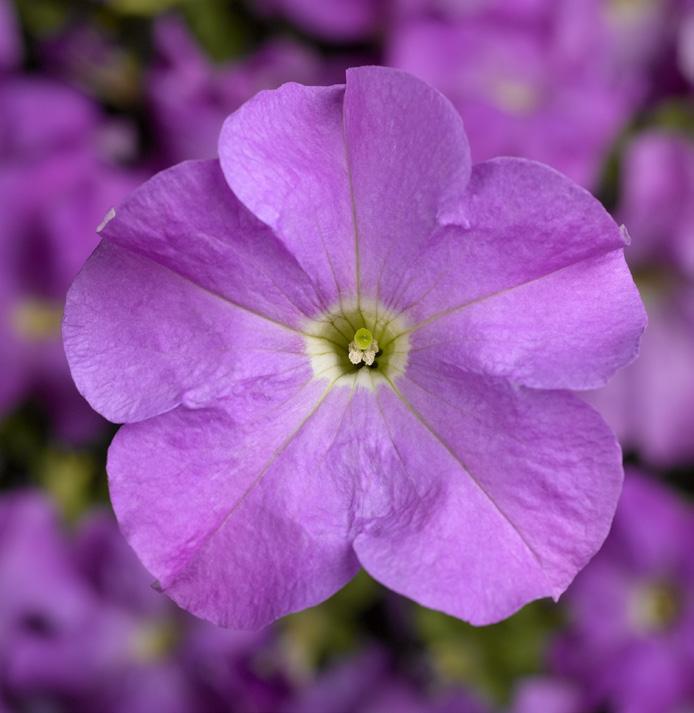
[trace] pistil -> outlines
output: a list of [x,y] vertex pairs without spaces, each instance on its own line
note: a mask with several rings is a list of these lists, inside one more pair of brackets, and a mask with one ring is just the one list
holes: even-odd
[[379,350],[378,342],[373,338],[373,334],[369,329],[362,327],[355,332],[353,339],[348,346],[348,357],[351,363],[356,366],[363,362],[368,366],[372,365]]

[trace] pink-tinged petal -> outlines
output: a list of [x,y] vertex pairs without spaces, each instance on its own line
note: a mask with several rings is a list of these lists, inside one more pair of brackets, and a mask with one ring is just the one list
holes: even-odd
[[353,212],[343,137],[342,103],[344,87],[305,87],[291,82],[274,91],[261,92],[227,119],[221,133],[219,145],[220,160],[227,182],[236,196],[261,220],[270,226],[314,282],[327,307],[338,302],[341,294],[353,295],[355,286],[355,239],[352,216]]
[[[146,257],[104,239],[79,274],[68,294],[63,329],[64,345],[73,378],[79,390],[94,408],[111,421],[126,422],[145,419],[185,403],[193,406],[210,402],[233,391],[244,378],[268,372],[267,357],[272,356],[271,367],[288,369],[304,365],[302,335],[242,309],[194,284],[186,278]],[[305,364],[304,373],[311,373]]]
[[499,159],[475,166],[464,205],[469,224],[466,230],[451,228],[440,233],[414,263],[418,266],[403,282],[404,286],[391,292],[390,302],[407,311],[414,322],[413,350],[424,350],[421,358],[448,361],[475,372],[506,377],[531,387],[585,389],[602,385],[620,367],[630,362],[637,354],[639,338],[645,325],[645,311],[623,258],[624,236],[602,206],[589,193],[553,170],[536,163],[518,159]]
[[102,231],[104,237],[145,256],[178,273],[201,287],[241,306],[285,323],[297,325],[321,307],[312,282],[270,230],[245,209],[229,190],[217,161],[193,161],[179,164],[157,175],[134,192],[115,212]]
[[410,262],[427,244],[432,234],[439,226],[460,219],[461,200],[470,176],[470,150],[461,119],[449,101],[441,94],[418,79],[399,71],[381,67],[362,67],[348,70],[344,104],[344,130],[356,225],[360,286],[362,294],[378,298],[379,288],[388,296],[390,287],[402,277],[403,271],[418,270]]
[[487,624],[504,618],[532,599],[548,595],[557,598],[599,548],[607,534],[615,509],[622,482],[621,453],[613,436],[595,412],[570,394],[519,389],[496,379],[481,379],[452,367],[433,370],[414,365],[399,383],[399,395],[384,388],[377,395],[404,467],[428,481],[440,494],[423,508],[414,503],[394,517],[388,527],[369,528],[355,539],[355,549],[362,565],[381,583],[424,604],[477,624]]
[[122,427],[110,448],[108,465],[112,501],[125,536],[163,590],[181,606],[221,625],[242,628],[259,628],[281,615],[319,603],[345,584],[359,568],[348,540],[351,518],[350,488],[341,471],[326,456],[350,399],[350,389],[330,390],[325,381],[288,381],[281,389],[270,377],[236,393],[223,410],[189,411],[183,407],[149,421]]

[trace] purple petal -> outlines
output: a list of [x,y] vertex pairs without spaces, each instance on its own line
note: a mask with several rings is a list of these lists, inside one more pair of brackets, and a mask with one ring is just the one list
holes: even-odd
[[355,239],[352,216],[352,206],[343,136],[342,102],[344,87],[306,87],[291,83],[272,91],[261,92],[226,120],[220,137],[219,154],[225,177],[234,194],[261,220],[270,226],[317,286],[327,307],[336,303],[342,295],[354,295],[355,279]]
[[296,325],[315,313],[320,305],[310,280],[279,241],[237,201],[229,190],[217,161],[193,161],[180,164],[157,175],[134,192],[117,210],[114,218],[108,222],[102,232],[104,237],[128,249],[141,254],[192,281],[199,286],[228,300],[281,322]]
[[356,573],[357,564],[349,543],[350,509],[349,488],[330,459],[324,457],[350,397],[350,389],[326,390],[325,383],[288,378],[282,388],[272,379],[249,384],[226,404],[226,410],[191,411],[181,408],[147,422],[122,427],[110,448],[108,467],[113,504],[125,536],[167,594],[181,606],[220,625],[255,629],[282,615],[318,603],[338,590]]
[[265,350],[276,349],[281,353],[273,362],[273,369],[280,362],[287,368],[303,366],[305,374],[311,373],[296,352],[302,348],[301,336],[236,308],[164,267],[105,240],[89,260],[68,294],[63,330],[65,347],[73,377],[80,391],[93,407],[110,420],[121,422],[142,420],[171,409],[182,403],[197,405],[212,401],[234,388],[236,382],[265,370]]
[[391,518],[387,525],[364,530],[353,543],[361,563],[372,575],[387,586],[421,603],[478,624],[488,624],[509,615],[528,601],[543,596],[558,597],[604,541],[615,509],[622,481],[621,454],[613,436],[596,413],[570,394],[521,390],[495,380],[477,378],[453,368],[436,371],[414,365],[402,381],[399,394],[383,388],[377,395],[403,468],[429,483],[430,498],[415,500]]
[[[470,175],[469,146],[459,117],[445,97],[418,80],[395,70],[373,66],[348,70],[346,88],[308,88],[290,84],[273,93],[262,93],[227,120],[220,141],[220,155],[224,173],[233,191],[262,220],[273,227],[312,278],[321,280],[321,294],[330,302],[338,301],[341,295],[359,292],[378,297],[379,282],[399,277],[408,257],[418,252],[438,225],[459,219],[459,200]],[[259,165],[272,166],[272,170],[258,171]]]
[[344,105],[344,128],[356,225],[356,244],[361,292],[378,299],[381,286],[385,298],[390,296],[388,289],[406,271],[413,269],[410,262],[427,244],[432,234],[442,224],[459,219],[460,201],[470,177],[470,150],[460,117],[444,96],[421,81],[400,71],[379,67],[362,67],[348,71]]
[[131,197],[104,231],[106,238],[87,263],[68,293],[63,331],[66,353],[78,389],[95,409],[111,420],[124,422],[145,419],[185,403],[193,406],[208,403],[234,390],[242,380],[267,372],[266,359],[273,350],[278,352],[272,368],[310,370],[303,357],[302,333],[282,322],[282,318],[299,322],[301,300],[312,293],[306,280],[294,279],[295,291],[282,291],[282,282],[300,269],[269,233],[233,201],[215,162],[187,163],[157,176]]
[[547,167],[519,159],[498,159],[475,166],[465,204],[469,222],[468,230],[449,229],[433,239],[428,254],[422,252],[400,287],[383,289],[413,317],[415,332],[412,339],[413,351],[425,350],[421,358],[447,361],[479,373],[503,376],[532,387],[584,389],[603,384],[615,371],[635,358],[646,314],[623,258],[624,238],[612,219],[588,192]]

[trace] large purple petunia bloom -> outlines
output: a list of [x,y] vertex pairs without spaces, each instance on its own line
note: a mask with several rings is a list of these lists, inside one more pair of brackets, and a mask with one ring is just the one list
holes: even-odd
[[231,627],[258,627],[284,614],[318,603],[344,585],[362,566],[385,585],[424,604],[480,624],[499,620],[536,597],[558,596],[605,539],[623,478],[619,447],[594,410],[566,391],[597,386],[634,357],[646,316],[623,258],[624,236],[600,204],[581,188],[545,166],[525,160],[498,159],[471,167],[468,143],[460,118],[447,99],[424,83],[396,70],[371,67],[348,70],[346,85],[312,88],[291,84],[258,95],[228,119],[220,136],[220,161],[183,163],[151,179],[116,211],[101,233],[104,239],[70,289],[63,338],[74,378],[83,395],[107,418],[125,423],[111,445],[108,462],[112,500],[124,534],[166,593],[194,613]]
[[592,696],[594,705],[606,705],[619,713],[659,713],[689,710],[694,703],[694,683],[691,674],[694,669],[694,558],[691,545],[694,534],[694,511],[673,492],[634,470],[627,473],[624,491],[610,536],[600,553],[578,578],[567,594],[572,620],[569,631],[557,642],[554,665],[563,673],[571,676]]

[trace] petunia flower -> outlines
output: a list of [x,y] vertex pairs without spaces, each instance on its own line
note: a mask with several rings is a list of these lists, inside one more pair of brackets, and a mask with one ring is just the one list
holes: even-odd
[[605,156],[634,109],[640,93],[631,81],[616,81],[600,68],[604,57],[597,52],[575,51],[571,42],[562,38],[555,15],[562,3],[550,0],[534,4],[546,9],[547,13],[530,13],[524,22],[499,10],[466,15],[455,20],[416,16],[393,27],[386,55],[388,63],[412,73],[432,84],[448,96],[461,113],[471,139],[473,158],[478,161],[502,155],[527,157],[547,163],[588,188],[594,188],[599,181]]
[[568,630],[556,643],[553,666],[573,679],[593,700],[593,705],[606,706],[619,713],[655,713],[689,709],[694,703],[694,683],[690,675],[694,667],[694,560],[691,547],[694,524],[692,508],[675,494],[642,473],[632,470],[626,476],[624,491],[610,536],[599,554],[576,580],[566,596],[572,621]]
[[[545,166],[521,159],[498,159],[472,166],[462,121],[446,98],[419,80],[395,70],[371,67],[348,70],[346,85],[307,88],[293,83],[258,95],[227,119],[220,137],[220,160],[184,163],[153,177],[110,215],[101,242],[68,292],[63,339],[73,376],[82,394],[108,419],[124,423],[109,449],[108,464],[112,502],[125,536],[166,593],[186,609],[226,626],[257,628],[284,614],[319,603],[344,585],[362,566],[381,583],[429,607],[482,624],[502,619],[535,597],[558,597],[606,537],[621,486],[621,455],[614,437],[595,412],[566,390],[598,386],[634,357],[646,316],[623,258],[624,235],[591,194]],[[351,363],[349,346],[363,329],[379,346],[373,365]]]

